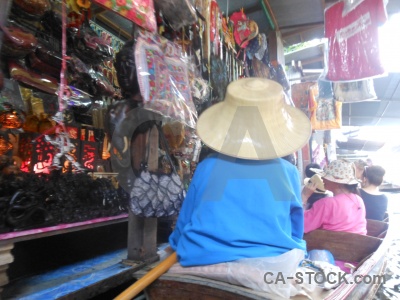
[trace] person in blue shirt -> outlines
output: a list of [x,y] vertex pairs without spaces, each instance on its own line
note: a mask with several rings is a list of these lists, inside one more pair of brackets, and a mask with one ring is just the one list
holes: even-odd
[[198,165],[191,182],[174,230],[170,236],[169,241],[172,249],[176,251],[179,263],[183,266],[198,266],[233,261],[238,259],[277,256],[293,249],[306,250],[303,234],[304,223],[299,172],[293,164],[281,158],[299,149],[307,143],[311,133],[311,124],[306,115],[298,109],[286,103],[282,87],[274,81],[258,78],[245,78],[230,83],[227,89],[225,100],[212,106],[202,113],[197,124],[197,132],[203,143],[217,152],[206,158]]

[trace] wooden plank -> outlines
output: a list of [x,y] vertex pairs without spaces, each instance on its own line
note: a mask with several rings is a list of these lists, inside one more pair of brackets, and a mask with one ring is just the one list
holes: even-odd
[[382,233],[386,232],[388,229],[388,223],[376,220],[368,219],[367,220],[367,235],[375,237],[377,237]]
[[270,60],[272,62],[277,62],[283,65],[284,67],[285,63],[284,51],[281,34],[279,31],[273,31],[268,34],[268,48]]
[[157,218],[145,218],[139,217],[135,215],[131,212],[129,212],[128,243],[128,260],[136,262],[148,262],[153,261],[158,258],[157,251]]
[[334,255],[335,260],[339,260],[351,262],[359,262],[372,253],[377,250],[383,240],[378,238],[366,235],[362,235],[353,233],[324,230],[317,229],[304,235],[307,245],[307,250],[320,249],[324,249],[329,251]]

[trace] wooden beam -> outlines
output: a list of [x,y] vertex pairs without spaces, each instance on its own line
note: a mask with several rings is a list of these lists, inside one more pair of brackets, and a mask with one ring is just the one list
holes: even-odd
[[301,61],[303,66],[311,64],[317,62],[324,61],[324,57],[325,56],[321,55],[310,59],[304,60]]
[[[282,38],[284,39],[293,36],[297,35],[301,35],[303,33],[314,29],[323,28],[324,25],[323,24],[319,24],[317,25],[312,25],[295,30],[283,33],[282,34]],[[282,30],[282,27],[281,28]]]
[[295,29],[303,27],[307,27],[321,25],[323,26],[324,24],[323,20],[318,22],[313,22],[309,23],[297,24],[289,25],[280,27],[281,30],[291,29]]
[[269,55],[271,63],[272,62],[276,62],[285,65],[285,63],[284,50],[281,36],[280,31],[271,31],[268,35]]
[[275,27],[275,31],[279,31],[280,29],[274,13],[272,8],[268,0],[262,0],[266,7],[271,17]]

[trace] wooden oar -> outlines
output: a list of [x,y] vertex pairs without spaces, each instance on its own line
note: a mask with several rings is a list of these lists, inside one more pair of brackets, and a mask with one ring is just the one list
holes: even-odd
[[175,263],[177,262],[177,257],[176,252],[174,252],[158,265],[147,273],[133,284],[116,297],[114,300],[129,300],[133,298],[164,273]]

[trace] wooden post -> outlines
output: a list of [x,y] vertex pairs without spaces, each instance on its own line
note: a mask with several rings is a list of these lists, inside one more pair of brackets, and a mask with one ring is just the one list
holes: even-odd
[[[129,211],[128,224],[128,261],[131,261],[149,263],[158,260],[157,249],[157,218],[148,218],[138,217]],[[139,134],[133,142],[132,146],[135,157],[133,159],[137,164],[148,154],[148,171],[154,171],[158,169],[158,163],[159,135],[156,126],[154,126],[144,134]]]
[[275,63],[280,64],[283,66],[285,65],[284,50],[282,41],[282,37],[280,31],[273,31],[268,34],[268,46],[270,61],[273,62],[277,62]]
[[157,218],[146,218],[138,217],[129,212],[128,225],[128,260],[138,262],[144,262],[149,263],[158,260],[157,249]]

